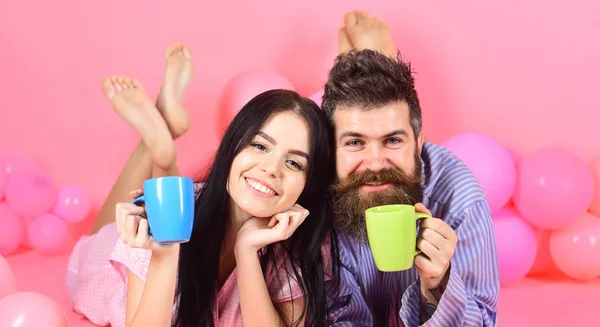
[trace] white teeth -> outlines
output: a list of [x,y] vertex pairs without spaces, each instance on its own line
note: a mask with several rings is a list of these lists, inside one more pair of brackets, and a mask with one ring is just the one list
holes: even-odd
[[275,192],[268,187],[254,180],[248,179],[247,180],[248,184],[253,188],[258,191],[265,194],[271,195],[275,195]]

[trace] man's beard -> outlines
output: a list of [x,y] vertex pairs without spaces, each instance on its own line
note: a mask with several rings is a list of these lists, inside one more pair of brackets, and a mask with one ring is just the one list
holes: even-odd
[[[391,204],[408,204],[412,205],[422,202],[421,169],[422,165],[417,151],[414,156],[415,168],[411,175],[398,168],[386,169],[375,172],[369,170],[353,173],[335,183],[332,188],[333,192],[334,221],[337,228],[343,232],[355,237],[360,243],[367,243],[367,236],[365,214],[365,210],[372,207]],[[362,186],[369,183],[391,184],[386,188],[379,191],[363,191]]]

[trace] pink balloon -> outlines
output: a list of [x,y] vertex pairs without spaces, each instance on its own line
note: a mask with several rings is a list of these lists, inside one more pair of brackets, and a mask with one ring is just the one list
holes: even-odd
[[321,90],[308,97],[312,100],[320,107],[322,106],[322,98],[324,94],[324,92],[325,91]]
[[523,158],[523,157],[519,152],[512,148],[507,147],[507,148],[510,153],[513,160],[515,164],[515,166],[518,166],[522,160]]
[[536,152],[529,157],[524,159],[521,164],[514,196],[516,208],[527,221],[537,227],[544,229],[552,230],[564,227],[581,217],[589,207],[594,193],[594,187],[593,176],[587,164],[582,158],[570,151],[558,148],[547,148]]
[[[512,148],[507,147],[507,148],[511,154],[511,156],[514,162],[516,170],[514,171],[516,172],[515,177],[516,175],[515,182],[515,186],[516,184],[516,180],[518,180],[519,168],[521,163],[523,159],[523,156],[519,152]],[[507,204],[513,207],[514,207],[514,189],[513,192]]]
[[53,214],[47,214],[34,219],[29,227],[29,239],[33,248],[42,255],[52,255],[64,253],[68,244],[69,238],[69,232],[67,224],[65,221]]
[[9,295],[0,300],[0,326],[21,327],[69,327],[69,322],[67,316],[60,306],[52,299],[42,294],[31,292],[18,292]]
[[515,210],[503,208],[493,213],[493,219],[500,273],[500,285],[507,285],[512,284],[522,279],[530,270],[536,257],[537,247],[537,241],[535,233],[531,226],[522,219]]
[[512,156],[509,150],[500,143],[490,137],[479,134],[461,134],[447,140],[443,145],[460,159],[468,166],[480,183],[485,193],[491,211],[494,212],[505,206],[508,202],[514,190],[516,179],[516,167]]
[[24,223],[20,217],[10,208],[4,203],[0,203],[0,255],[8,255],[17,249],[21,244],[25,236],[25,228]]
[[595,191],[595,195],[591,204],[590,208],[593,213],[600,216],[600,160],[599,160],[592,166],[593,173],[595,177],[595,183],[596,187]]
[[529,275],[538,275],[540,274],[557,272],[558,270],[552,259],[549,247],[549,239],[552,231],[540,229],[536,229],[535,231],[537,239],[537,255],[532,267],[529,272]]
[[14,152],[4,151],[0,153],[0,200],[4,197],[8,180],[11,174],[16,171],[28,170],[35,169],[35,165],[31,159],[27,156],[18,152]]
[[63,186],[59,191],[58,199],[54,208],[53,213],[62,218],[66,221],[72,223],[77,223],[82,221],[86,218],[90,211],[91,203],[87,193],[82,189],[76,186]]
[[18,152],[3,151],[5,152],[0,153],[0,170],[5,172],[9,175],[17,171],[30,170],[37,169],[32,159],[22,153]]
[[17,291],[17,285],[15,277],[13,272],[10,266],[6,260],[0,255],[0,300],[4,297]]
[[48,176],[40,170],[31,170],[27,171],[17,171],[12,174],[6,189],[6,201],[11,208],[18,214],[22,216],[34,217],[42,215],[51,211],[56,203],[58,196],[58,190]]
[[5,170],[1,169],[0,170],[0,200],[2,200],[4,196],[6,186],[8,179],[8,174]]
[[294,87],[290,81],[283,76],[275,72],[267,70],[248,70],[237,74],[225,84],[222,94],[223,108],[222,126],[227,126],[236,114],[254,97],[266,91],[276,89],[283,89],[294,90]]
[[560,230],[553,231],[550,237],[550,251],[553,259],[559,269],[566,274],[574,278],[586,280],[595,278],[600,276],[600,218],[590,213],[585,213],[582,218],[570,225]]

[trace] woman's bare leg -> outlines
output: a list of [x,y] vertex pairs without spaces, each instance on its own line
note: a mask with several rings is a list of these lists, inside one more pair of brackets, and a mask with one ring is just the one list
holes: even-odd
[[[189,118],[186,110],[182,105],[183,95],[193,74],[193,66],[191,52],[187,46],[176,44],[168,48],[165,54],[166,63],[165,76],[162,88],[156,103],[156,107],[164,119],[173,139],[177,138],[186,133],[189,127]],[[180,175],[175,163],[167,167],[154,167],[152,156],[145,142],[141,140],[131,154],[111,189],[100,210],[93,226],[91,233],[95,233],[107,224],[114,222],[114,212],[116,204],[123,201],[130,201],[129,192],[136,189],[141,189],[143,182],[149,178],[170,175]]]

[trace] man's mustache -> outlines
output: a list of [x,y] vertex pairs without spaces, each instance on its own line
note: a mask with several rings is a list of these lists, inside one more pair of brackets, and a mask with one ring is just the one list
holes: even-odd
[[406,186],[421,183],[419,176],[410,175],[405,173],[402,169],[393,169],[384,169],[377,171],[366,170],[352,173],[347,177],[342,179],[332,186],[334,192],[338,193],[346,193],[355,190],[364,185],[369,184],[381,184],[404,185]]

